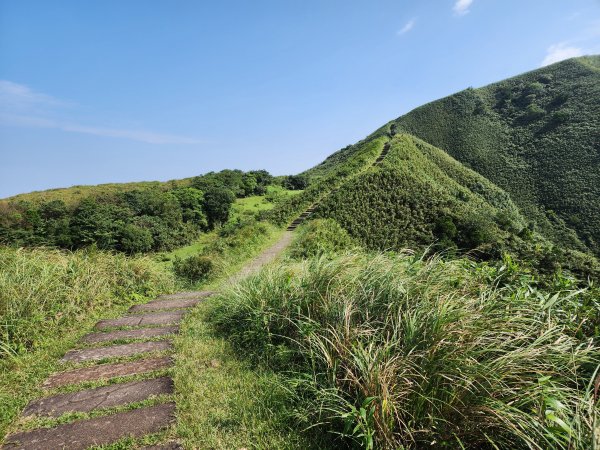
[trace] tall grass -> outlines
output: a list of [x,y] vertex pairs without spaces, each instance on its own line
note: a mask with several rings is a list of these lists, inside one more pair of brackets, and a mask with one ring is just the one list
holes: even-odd
[[41,396],[40,384],[49,373],[57,369],[59,358],[70,348],[80,336],[90,329],[99,317],[113,316],[122,312],[131,304],[163,292],[169,292],[175,289],[174,277],[171,271],[162,268],[149,258],[145,257],[134,258],[91,250],[72,252],[44,249],[17,249],[0,247],[0,441],[19,412],[30,399]]
[[90,250],[71,253],[54,250],[38,249],[33,250],[0,248],[0,354],[13,355],[29,351],[39,345],[44,338],[78,322],[82,317],[112,306],[130,302],[136,298],[150,297],[157,293],[175,289],[173,278],[168,272],[159,269],[150,258],[131,258],[118,254],[112,254]]
[[355,254],[333,258],[317,258],[266,269],[217,298],[211,316],[217,330],[227,336],[237,349],[252,360],[280,372],[287,381],[289,410],[303,427],[316,427],[340,436],[338,446],[393,449],[434,448],[472,448],[585,449],[598,448],[598,407],[592,385],[600,359],[599,348],[590,340],[578,340],[574,334],[579,325],[563,321],[579,292],[544,293],[527,284],[527,277],[516,277],[500,283],[498,269],[464,260],[446,262],[436,258],[425,260],[412,256],[370,256]]

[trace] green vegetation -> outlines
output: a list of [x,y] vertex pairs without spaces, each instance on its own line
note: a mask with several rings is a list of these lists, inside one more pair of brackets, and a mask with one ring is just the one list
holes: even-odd
[[576,250],[562,249],[532,230],[532,226],[510,199],[509,195],[480,175],[464,166],[442,151],[410,135],[398,133],[389,142],[389,152],[381,163],[347,179],[340,189],[333,191],[320,202],[315,211],[316,217],[333,218],[356,240],[368,249],[397,251],[406,248],[421,251],[426,248],[451,256],[467,252],[480,259],[501,259],[503,254],[509,253],[543,273],[551,273],[564,269],[569,269],[583,278],[600,276],[600,266],[594,258]]
[[273,243],[282,234],[273,225],[250,218],[248,219],[229,222],[212,235],[212,239],[207,239],[202,247],[197,252],[182,259],[176,256],[173,261],[173,267],[176,273],[189,289],[198,287],[200,283],[208,281],[216,282],[223,277],[233,275],[241,266],[244,262],[266,246]]
[[20,200],[0,202],[0,243],[16,246],[47,246],[74,249],[86,247],[93,244],[102,249],[121,251],[130,254],[169,250],[188,244],[197,238],[201,232],[215,228],[228,221],[231,208],[237,196],[241,197],[267,193],[267,185],[274,180],[266,171],[245,172],[228,170],[217,173],[211,173],[192,179],[188,186],[149,185],[142,189],[125,190],[111,195],[90,196],[69,205],[60,199],[36,202]]
[[371,138],[348,147],[332,155],[322,164],[300,175],[309,179],[309,186],[299,194],[277,204],[273,209],[262,214],[258,217],[280,226],[289,224],[297,215],[327,195],[348,180],[370,167],[381,153],[384,146],[388,139],[386,135],[376,133]]
[[257,370],[237,355],[227,340],[216,335],[209,323],[210,299],[193,311],[185,320],[175,343],[177,354],[174,382],[177,390],[178,417],[177,434],[185,448],[236,449],[248,448],[265,449],[300,450],[325,448],[321,445],[315,445],[294,426],[285,403],[287,393],[276,374],[268,370]]
[[408,132],[447,152],[456,159],[479,173],[506,191],[538,230],[558,245],[584,251],[588,249],[600,256],[600,155],[598,147],[598,130],[600,126],[600,56],[590,56],[565,61],[478,89],[469,89],[420,107],[388,124],[392,132]]
[[161,269],[152,259],[145,257],[134,258],[92,250],[72,252],[38,249],[32,250],[0,248],[0,358],[0,435],[4,435],[5,429],[28,400],[39,393],[39,384],[56,367],[58,358],[85,332],[89,330],[100,316],[117,315],[131,305],[175,289],[175,281],[172,273]]
[[[577,336],[587,319],[573,314],[588,293],[574,289],[567,279],[561,289],[542,291],[534,278],[511,263],[495,266],[459,259],[448,262],[435,258],[426,260],[413,256],[370,256],[355,254],[333,258],[320,258],[266,269],[213,300],[214,306],[205,317],[258,372],[271,371],[278,375],[282,387],[270,391],[281,393],[273,407],[279,412],[284,406],[306,438],[331,436],[331,444],[320,443],[319,448],[346,448],[355,445],[362,448],[433,448],[592,449],[600,410],[595,400],[594,382],[600,363],[600,353],[589,338]],[[285,432],[288,421],[277,430]]]
[[384,161],[345,183],[342,188],[324,199],[317,209],[317,216],[333,218],[354,237],[362,242],[367,248],[398,250],[403,247],[421,248],[437,241],[442,249],[452,248],[471,249],[493,244],[505,238],[508,233],[501,228],[519,233],[525,226],[525,222],[507,194],[474,172],[465,168],[441,151],[409,135],[396,135],[391,142],[389,153]]
[[348,234],[338,223],[331,219],[318,219],[309,221],[307,224],[301,226],[298,231],[298,235],[288,250],[289,256],[296,259],[300,259],[327,254],[339,253],[357,246],[355,242]]

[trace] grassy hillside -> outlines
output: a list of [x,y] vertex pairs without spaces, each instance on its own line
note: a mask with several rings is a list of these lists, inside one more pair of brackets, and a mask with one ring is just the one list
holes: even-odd
[[389,138],[385,133],[376,133],[366,139],[344,149],[332,155],[320,165],[301,174],[308,179],[309,185],[302,193],[278,204],[271,210],[261,215],[261,217],[278,225],[288,224],[301,212],[310,206],[317,203],[331,192],[370,167],[381,153]]
[[0,200],[0,203],[17,202],[30,202],[36,204],[58,200],[63,202],[68,206],[72,206],[77,204],[84,199],[90,197],[113,196],[117,194],[134,190],[154,189],[158,188],[164,190],[171,188],[191,186],[192,177],[187,179],[173,180],[166,182],[153,181],[145,182],[117,183],[111,183],[96,185],[79,185],[66,188],[59,188],[20,194],[4,199]]
[[493,245],[508,238],[510,234],[524,233],[526,222],[506,193],[475,172],[466,168],[442,151],[410,135],[398,134],[390,142],[390,150],[385,160],[346,182],[340,189],[324,199],[317,209],[317,216],[333,218],[354,237],[369,248],[397,250],[403,247],[418,248],[432,244],[437,240],[441,248],[456,247],[463,249],[471,249],[486,245]]
[[459,161],[478,172],[508,192],[525,215],[547,236],[557,243],[581,250],[590,249],[598,255],[600,251],[600,56],[592,56],[568,60],[478,89],[469,89],[420,107],[388,124],[392,132],[408,132],[447,152]]

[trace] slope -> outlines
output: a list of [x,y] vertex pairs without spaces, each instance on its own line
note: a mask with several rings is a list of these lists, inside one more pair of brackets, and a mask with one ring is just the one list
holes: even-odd
[[338,189],[323,199],[316,209],[316,216],[333,218],[354,237],[370,248],[398,250],[403,247],[419,248],[437,242],[441,248],[457,247],[463,249],[490,247],[516,234],[527,235],[526,221],[506,193],[477,173],[465,167],[442,151],[408,134],[397,134],[389,142],[389,151],[385,159],[346,182]]
[[600,254],[600,55],[568,60],[478,89],[469,89],[420,107],[388,124],[392,133],[405,132],[412,134],[447,152],[456,159],[484,176],[508,192],[513,200],[544,235],[561,245],[580,250],[592,250],[596,255]]

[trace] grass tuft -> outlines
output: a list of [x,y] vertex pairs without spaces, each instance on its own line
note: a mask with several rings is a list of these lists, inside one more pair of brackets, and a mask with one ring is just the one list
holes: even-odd
[[267,268],[214,299],[214,306],[207,316],[239,353],[258,366],[278,373],[288,395],[282,400],[301,428],[316,428],[339,437],[338,446],[357,444],[363,448],[470,448],[595,449],[599,407],[594,401],[593,382],[600,359],[600,352],[591,339],[577,339],[575,332],[579,325],[565,322],[577,291],[547,295],[528,285],[526,276],[513,283],[500,283],[498,269],[466,260],[444,261],[437,257],[426,259],[408,255],[395,256],[351,254],[334,258],[316,257],[306,261]]

